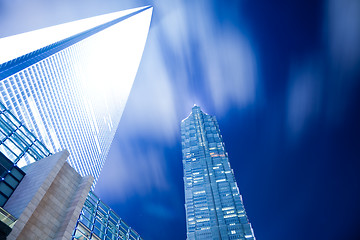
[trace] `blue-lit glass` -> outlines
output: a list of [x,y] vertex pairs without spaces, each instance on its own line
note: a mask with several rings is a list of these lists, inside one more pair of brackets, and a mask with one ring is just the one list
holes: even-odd
[[[20,121],[26,125],[37,138],[53,152],[67,149],[70,153],[68,161],[73,168],[83,176],[90,175],[94,176],[95,185],[104,163],[123,111],[135,77],[146,39],[151,17],[152,8],[147,7],[125,15],[121,14],[105,23],[93,26],[89,29],[0,65],[0,100]],[[16,148],[10,148],[3,151],[13,151],[14,156],[8,157],[21,167],[31,163],[27,161],[19,162],[14,158],[19,155]],[[13,141],[17,145],[15,135]]]
[[77,239],[114,240],[142,240],[139,234],[130,227],[111,209],[100,200],[94,193],[90,191],[88,195],[78,220],[74,231],[72,239]]
[[230,239],[253,240],[255,239],[251,225],[248,220],[235,178],[229,162],[228,156],[224,146],[217,121],[215,117],[202,112],[199,106],[194,106],[190,115],[181,122],[182,148],[184,172],[185,200],[187,231],[187,240],[209,239],[224,240]]
[[18,166],[24,166],[48,156],[51,154],[49,150],[15,117],[0,101],[0,152],[6,156],[11,161]]
[[25,173],[16,165],[20,164],[25,165],[49,156],[52,153],[31,133],[27,129],[0,101],[0,207],[3,207],[17,187],[25,175]]

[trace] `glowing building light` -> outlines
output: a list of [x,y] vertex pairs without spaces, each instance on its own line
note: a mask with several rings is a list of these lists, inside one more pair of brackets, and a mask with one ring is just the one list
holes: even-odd
[[[99,176],[121,117],[138,68],[146,41],[152,14],[152,7],[142,7],[81,20],[14,36],[0,39],[0,101],[44,143],[52,153],[66,148],[70,153],[68,161],[82,176],[91,175],[95,177],[94,186]],[[19,166],[25,166],[27,162],[18,162]]]

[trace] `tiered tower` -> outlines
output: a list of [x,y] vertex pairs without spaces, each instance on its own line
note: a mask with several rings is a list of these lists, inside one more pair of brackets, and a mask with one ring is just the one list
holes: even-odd
[[217,121],[215,117],[202,112],[199,106],[194,106],[190,115],[181,122],[181,131],[184,173],[185,197],[186,218],[187,226],[187,240],[211,239],[218,240],[238,239],[245,240],[254,240],[255,238],[251,225],[248,220],[243,203],[234,175],[233,170],[231,169],[227,153],[224,146]]

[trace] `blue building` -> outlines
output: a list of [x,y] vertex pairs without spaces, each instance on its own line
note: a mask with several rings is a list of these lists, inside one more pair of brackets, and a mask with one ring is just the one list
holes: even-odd
[[[139,234],[125,223],[118,215],[95,195],[90,189],[93,180],[92,176],[82,177],[65,161],[69,154],[66,150],[53,154],[0,102],[0,239],[79,239],[83,240],[90,239],[111,239],[142,240]],[[23,158],[30,159],[35,162],[20,169],[16,164]]]
[[[138,68],[146,40],[152,13],[152,7],[144,7],[95,17],[0,39],[0,100],[30,131],[38,139],[53,153],[65,149],[71,152],[67,162],[82,176],[91,175],[95,178],[94,187],[99,176],[121,117]],[[36,159],[24,157],[16,160],[19,167],[32,163]]]
[[86,239],[91,239],[98,240],[102,239],[107,240],[116,240],[120,239],[133,240],[143,240],[140,236],[135,230],[130,227],[109,207],[97,197],[94,193],[90,191],[87,197],[83,207],[79,218],[76,224],[72,239],[74,240],[79,239],[85,240]]
[[181,132],[184,175],[186,220],[187,230],[187,240],[204,239],[225,240],[229,239],[254,240],[255,238],[251,225],[247,217],[243,203],[234,175],[233,170],[231,169],[227,153],[224,146],[216,118],[201,111],[200,107],[194,106],[190,115],[181,122]]
[[51,153],[17,118],[16,118],[0,101],[0,208],[4,206],[7,201],[21,181],[25,175],[24,171],[19,168],[16,164],[22,159],[26,159],[29,161],[36,161],[49,156]]
[[41,238],[60,239],[64,236],[74,239],[129,239],[140,240],[140,236],[89,190],[94,187],[104,164],[134,80],[146,41],[152,14],[152,6],[133,9],[99,16],[0,39],[0,222],[0,238],[8,235],[10,239],[24,239],[37,239]]

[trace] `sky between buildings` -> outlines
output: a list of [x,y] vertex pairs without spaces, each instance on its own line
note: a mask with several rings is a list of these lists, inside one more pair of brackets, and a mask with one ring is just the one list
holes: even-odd
[[154,9],[151,27],[141,64],[112,148],[95,191],[108,204],[145,239],[185,239],[186,235],[180,136],[180,121],[188,116],[194,103],[206,112],[217,117],[249,218],[258,239],[359,239],[360,189],[359,93],[360,87],[360,2],[355,0],[301,1],[282,1],[275,3],[267,1],[164,1],[67,0],[59,1],[34,0],[30,1],[0,0],[0,37],[6,36],[79,19],[144,5],[152,5]]

